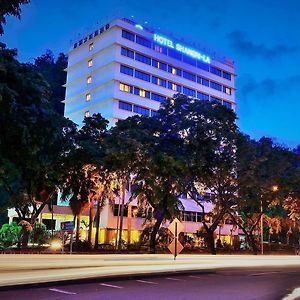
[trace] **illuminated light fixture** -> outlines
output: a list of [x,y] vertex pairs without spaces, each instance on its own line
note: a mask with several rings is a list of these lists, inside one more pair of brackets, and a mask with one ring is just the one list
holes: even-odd
[[51,243],[51,248],[54,250],[58,250],[62,248],[62,242],[59,240],[53,240]]
[[140,30],[143,30],[143,26],[139,24],[136,24],[135,27]]
[[188,47],[182,45],[178,43],[175,44],[173,41],[163,36],[156,34],[153,35],[153,40],[159,44],[165,46],[170,47],[168,48],[176,49],[177,51],[192,57],[196,59],[200,60],[206,63],[210,63],[211,61],[210,57],[203,54],[199,52]]

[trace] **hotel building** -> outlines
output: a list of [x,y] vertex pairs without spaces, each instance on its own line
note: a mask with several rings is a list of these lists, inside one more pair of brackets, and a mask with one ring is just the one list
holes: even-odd
[[[119,120],[124,119],[135,114],[153,116],[159,108],[160,104],[177,93],[181,93],[196,98],[200,101],[216,101],[234,110],[236,106],[235,97],[235,73],[233,61],[229,59],[217,57],[196,46],[162,33],[145,28],[141,25],[127,19],[118,19],[96,30],[73,44],[68,55],[68,59],[65,106],[65,116],[81,126],[84,116],[100,113],[113,125]],[[116,234],[119,199],[116,199],[114,208],[107,206],[101,211],[100,243],[114,243]],[[143,227],[144,220],[137,210],[134,200],[125,210],[123,239],[129,243],[136,242]],[[185,233],[197,240],[196,234],[201,226],[202,215],[199,207],[192,199],[180,198],[185,208],[183,215]],[[221,224],[217,229],[216,233],[229,243],[238,235],[238,231],[230,224]],[[55,206],[56,229],[60,229],[60,222],[73,219],[70,211],[68,215],[61,206]],[[51,213],[44,211],[42,219],[51,219]],[[208,202],[204,202],[207,214],[213,206]],[[89,212],[85,212],[83,217],[87,220]],[[127,201],[130,196],[130,190],[126,195]]]

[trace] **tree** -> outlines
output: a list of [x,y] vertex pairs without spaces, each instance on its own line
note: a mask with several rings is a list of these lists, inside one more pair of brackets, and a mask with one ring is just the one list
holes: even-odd
[[[34,71],[30,65],[20,63],[15,59],[16,51],[3,48],[0,51],[1,74],[0,89],[0,182],[8,196],[10,207],[14,207],[20,219],[30,218],[31,227],[34,225],[41,211],[49,202],[52,196],[56,191],[59,180],[63,171],[60,166],[65,154],[70,150],[69,136],[74,130],[74,123],[60,116],[52,110],[48,100],[49,91],[48,86],[41,76]],[[29,234],[25,233],[23,237],[23,247],[27,245]]]
[[239,227],[243,231],[254,254],[258,254],[258,247],[255,232],[263,215],[268,213],[271,209],[279,207],[290,197],[296,197],[295,187],[300,178],[295,167],[295,158],[293,153],[288,149],[282,146],[274,144],[272,140],[267,138],[263,138],[258,141],[251,140],[248,136],[240,134],[237,140],[237,169],[238,193],[237,210],[241,214],[233,216],[233,219]]
[[2,35],[4,33],[3,28],[3,24],[6,24],[6,16],[9,15],[17,17],[19,20],[21,16],[21,7],[19,7],[23,4],[27,4],[30,3],[30,0],[2,0],[0,4],[0,35]]
[[[85,118],[83,122],[83,127],[77,130],[77,131],[74,135],[73,148],[68,154],[63,164],[65,172],[61,182],[61,188],[63,192],[63,198],[68,199],[73,213],[77,220],[76,242],[79,242],[80,218],[83,210],[89,206],[92,207],[95,201],[99,200],[102,186],[102,179],[98,172],[103,166],[103,162],[104,150],[103,143],[107,128],[108,121],[103,118],[100,114],[96,114],[91,117]],[[92,216],[90,213],[90,232],[92,229]],[[89,235],[91,240],[91,232]]]
[[[217,103],[211,102],[201,101],[181,95],[176,95],[173,100],[165,104],[162,109],[158,112],[158,117],[161,121],[164,129],[172,138],[172,143],[175,142],[174,149],[177,156],[181,151],[180,158],[184,163],[186,170],[180,178],[181,189],[192,199],[198,204],[202,211],[202,224],[206,232],[208,245],[212,253],[215,254],[214,233],[219,223],[222,219],[227,209],[233,205],[236,192],[235,151],[235,147],[236,127],[235,122],[236,116],[233,111]],[[211,194],[209,201],[213,204],[213,210],[211,211],[209,220],[204,217],[206,214],[203,195],[207,192]]]
[[49,101],[53,106],[54,110],[59,114],[63,116],[64,114],[64,103],[62,103],[65,97],[65,89],[64,85],[66,82],[67,73],[64,71],[67,67],[67,56],[60,52],[56,60],[51,50],[47,50],[46,53],[35,59],[33,66],[34,70],[42,75],[49,85],[50,90],[51,92]]

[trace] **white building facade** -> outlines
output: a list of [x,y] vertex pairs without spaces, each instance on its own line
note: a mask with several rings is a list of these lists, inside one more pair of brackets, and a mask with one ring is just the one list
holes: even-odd
[[182,42],[146,28],[127,19],[117,19],[92,33],[83,39],[75,43],[69,53],[67,76],[65,106],[65,115],[80,126],[84,117],[100,112],[113,125],[117,120],[126,118],[135,114],[139,114],[151,116],[159,109],[160,104],[177,93],[182,93],[203,100],[215,100],[235,110],[235,77],[233,61],[226,59],[217,59]]

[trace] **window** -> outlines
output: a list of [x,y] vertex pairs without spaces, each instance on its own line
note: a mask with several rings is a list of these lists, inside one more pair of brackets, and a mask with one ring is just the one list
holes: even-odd
[[92,76],[88,76],[86,82],[88,83],[86,84],[91,84],[92,82]]
[[217,90],[222,91],[222,85],[219,84],[214,82],[210,82],[210,87]]
[[158,62],[158,68],[162,70],[167,71],[167,64],[160,62]]
[[172,49],[168,49],[168,56],[172,57],[178,60],[182,60],[182,53],[176,50]]
[[166,97],[164,96],[159,95],[155,93],[151,93],[151,99],[155,101],[164,102],[166,101]]
[[135,38],[135,35],[132,33],[125,30],[122,30],[122,37],[126,39],[130,40],[134,42]]
[[222,100],[216,97],[212,96],[210,96],[210,100],[216,102],[220,104],[222,104]]
[[93,60],[91,59],[89,60],[88,61],[88,67],[92,67],[93,65]]
[[231,88],[224,86],[223,87],[223,92],[229,95],[231,95]]
[[202,78],[201,83],[201,84],[205,86],[209,86],[209,80]]
[[207,100],[208,102],[209,98],[209,95],[201,92],[197,91],[197,98],[201,100]]
[[167,83],[167,81],[163,79],[159,78],[158,79],[158,85],[163,86],[161,87],[166,87]]
[[146,94],[146,91],[142,89],[140,89],[139,94],[139,96],[145,98]]
[[146,47],[151,48],[151,41],[145,38],[140,36],[136,36],[136,43],[137,43],[141,45]]
[[141,107],[136,105],[134,105],[133,108],[133,112],[137,113],[142,115],[149,116],[150,112],[150,110],[146,108]]
[[223,100],[223,105],[228,108],[231,109],[232,109],[232,104],[230,102]]
[[135,71],[135,77],[140,79],[146,81],[150,82],[150,75],[146,73],[136,70]]
[[159,62],[157,60],[153,59],[152,60],[152,66],[156,68],[158,68],[158,66]]
[[157,116],[158,115],[157,111],[155,111],[151,110],[151,117]]
[[231,74],[227,72],[223,71],[223,78],[230,80],[231,80]]
[[94,48],[94,43],[90,43],[89,46],[89,51],[92,51]]
[[120,72],[127,75],[132,76],[133,76],[133,68],[128,67],[123,65],[120,65]]
[[158,77],[154,76],[152,76],[152,83],[154,84],[158,84]]
[[197,62],[197,60],[189,56],[185,55],[183,55],[183,60],[184,62],[194,66],[196,66]]
[[187,79],[192,81],[196,81],[196,75],[186,71],[182,71],[182,76]]
[[195,97],[196,97],[196,91],[187,87],[183,87],[183,93],[188,96]]
[[130,111],[132,111],[132,104],[126,103],[128,102],[119,101],[119,109]]
[[157,44],[154,44],[153,47],[154,51],[164,54],[167,54],[167,48]]
[[136,53],[135,58],[136,60],[142,62],[146,64],[151,65],[151,58],[147,56],[141,55],[143,54]]
[[120,91],[131,93],[132,93],[132,87],[129,85],[122,83],[120,83],[119,86]]
[[88,93],[85,95],[86,101],[90,101],[91,99],[91,95],[92,94]]
[[84,115],[86,118],[90,117],[90,112],[89,111],[85,111]]
[[215,67],[211,66],[210,67],[210,72],[218,76],[222,77],[222,71],[219,69]]
[[198,60],[197,63],[197,67],[200,69],[207,71],[209,71],[209,65],[203,62]]
[[180,92],[177,90],[180,89],[178,85],[174,83],[170,82],[168,82],[168,88],[174,91]]
[[121,50],[121,55],[134,59],[134,51],[130,50],[126,48],[122,47]]

